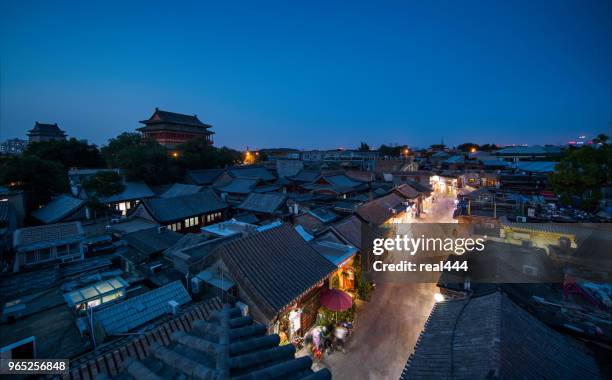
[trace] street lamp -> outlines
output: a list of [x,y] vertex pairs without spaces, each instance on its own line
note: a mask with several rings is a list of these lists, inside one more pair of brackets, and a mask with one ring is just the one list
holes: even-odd
[[435,293],[434,295],[434,299],[436,303],[442,302],[445,301],[445,296],[440,293]]

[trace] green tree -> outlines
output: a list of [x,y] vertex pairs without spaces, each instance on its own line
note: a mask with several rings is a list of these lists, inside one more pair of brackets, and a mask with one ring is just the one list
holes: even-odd
[[464,143],[457,146],[457,149],[463,152],[472,152],[473,150],[477,150],[479,149],[479,145],[474,143],[471,143],[467,142],[469,143]]
[[601,195],[600,189],[604,185],[612,181],[612,152],[610,145],[606,144],[596,149],[590,146],[584,146],[580,148],[571,148],[566,150],[556,168],[555,172],[550,175],[550,180],[554,190],[561,196],[561,200],[566,204],[570,203],[573,197],[577,197],[581,199],[581,207],[590,211],[595,209],[600,199]]
[[12,157],[5,161],[0,168],[0,183],[12,189],[21,190],[31,193],[35,197],[39,204],[48,200],[51,196],[68,191],[68,180],[65,168],[60,163],[42,159],[33,155]]
[[368,144],[364,142],[361,142],[359,147],[357,151],[364,152],[370,151],[370,148]]
[[384,144],[380,146],[378,150],[381,157],[400,157],[405,149],[408,147],[404,145],[400,146],[388,146]]
[[90,196],[103,197],[108,197],[122,192],[126,188],[121,177],[116,171],[101,171],[96,174],[85,181],[84,181],[82,185],[85,190]]
[[25,156],[36,156],[44,160],[53,161],[61,164],[67,169],[74,167],[79,167],[98,168],[104,166],[104,162],[100,153],[96,145],[90,144],[84,141],[80,141],[74,138],[64,141],[56,141],[34,142],[29,144],[23,154]]
[[[217,148],[202,140],[197,140],[193,139],[186,142],[178,147],[178,157],[183,166],[188,169],[199,169],[220,168],[240,162],[242,157],[241,153],[226,147]],[[262,157],[260,153],[257,157],[258,162],[264,159],[268,156]]]
[[489,143],[482,145],[479,148],[479,150],[483,151],[488,152],[494,151],[498,149],[497,145],[493,144],[487,144]]
[[121,168],[128,181],[144,181],[149,184],[164,184],[174,182],[180,180],[183,174],[182,168],[178,160],[170,157],[166,149],[154,140],[146,138],[134,133],[124,133],[110,140],[108,145],[102,148],[102,152],[109,166],[115,168]]
[[600,144],[606,144],[609,139],[610,138],[606,135],[604,134],[600,134],[595,138],[593,139],[593,143]]

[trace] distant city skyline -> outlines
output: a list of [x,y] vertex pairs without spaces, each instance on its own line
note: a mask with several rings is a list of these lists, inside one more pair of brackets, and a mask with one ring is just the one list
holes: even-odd
[[213,125],[215,145],[239,149],[284,147],[302,149],[357,148],[362,140],[374,149],[382,144],[399,143],[421,148],[444,141],[450,147],[464,142],[510,144],[564,144],[583,135],[609,134],[612,117],[612,5],[609,1],[559,2],[545,0],[537,2],[519,1],[492,3],[483,1],[422,3],[296,3],[270,2],[265,5],[241,2],[231,4],[187,2],[180,6],[153,2],[108,3],[52,2],[0,3],[0,140],[25,137],[36,121],[57,124],[71,137],[87,140],[100,146],[122,132],[134,132],[155,108],[198,116],[202,121]]

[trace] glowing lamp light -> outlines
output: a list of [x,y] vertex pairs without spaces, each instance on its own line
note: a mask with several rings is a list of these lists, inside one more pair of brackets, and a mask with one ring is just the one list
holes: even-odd
[[473,146],[470,150],[471,153],[475,153],[477,149],[474,147]]
[[436,303],[442,302],[445,301],[445,296],[440,293],[435,293],[434,295],[434,299]]

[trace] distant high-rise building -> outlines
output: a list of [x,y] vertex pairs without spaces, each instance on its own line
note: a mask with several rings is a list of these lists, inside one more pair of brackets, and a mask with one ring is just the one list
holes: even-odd
[[146,137],[152,138],[162,145],[169,149],[175,149],[181,144],[189,140],[198,139],[203,140],[212,145],[212,135],[215,133],[209,130],[213,126],[201,122],[196,115],[188,115],[165,111],[156,108],[152,116],[148,120],[139,121],[146,126],[137,129]]
[[5,154],[22,154],[25,149],[27,145],[27,140],[16,138],[8,139],[0,144],[0,153]]
[[35,124],[34,128],[29,131],[27,135],[30,143],[34,142],[51,141],[61,141],[66,140],[66,133],[58,127],[57,123],[52,124],[40,123],[37,121]]

